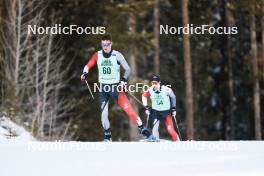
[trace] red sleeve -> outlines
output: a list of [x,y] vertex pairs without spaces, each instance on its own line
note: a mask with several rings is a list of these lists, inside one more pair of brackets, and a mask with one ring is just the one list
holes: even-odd
[[144,97],[150,97],[150,93],[148,89],[147,92],[146,90],[143,94]]
[[97,63],[98,55],[97,51],[96,54],[95,52],[89,61],[88,61],[87,65],[89,72]]

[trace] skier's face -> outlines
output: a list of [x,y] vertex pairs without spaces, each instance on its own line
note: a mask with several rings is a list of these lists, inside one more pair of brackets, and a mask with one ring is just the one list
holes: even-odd
[[110,40],[102,40],[101,43],[102,48],[105,53],[109,53],[111,51],[112,43]]
[[159,90],[160,88],[160,83],[156,81],[152,81],[152,84],[155,90]]

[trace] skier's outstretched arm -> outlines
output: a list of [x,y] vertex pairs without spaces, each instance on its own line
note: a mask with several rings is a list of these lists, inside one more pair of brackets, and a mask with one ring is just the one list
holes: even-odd
[[131,72],[131,69],[124,57],[120,52],[117,52],[117,59],[118,63],[122,66],[125,71],[123,77],[125,80],[128,80],[129,77]]
[[89,72],[97,63],[98,56],[97,52],[95,53],[94,53],[90,60],[88,62],[85,66],[83,70],[83,73],[89,73]]
[[147,91],[145,91],[142,95],[142,105],[143,103],[144,107],[147,107],[148,106],[147,101],[147,97],[150,97],[150,93],[148,89]]
[[150,113],[150,110],[147,103],[147,98],[150,97],[150,93],[148,89],[147,91],[145,91],[142,95],[142,104],[143,104],[145,108],[145,112],[147,116],[148,115],[149,117]]
[[97,57],[98,59],[97,53],[98,52],[94,53],[92,57],[85,66],[83,70],[83,72],[81,76],[81,81],[82,81],[86,80],[88,73],[97,63]]

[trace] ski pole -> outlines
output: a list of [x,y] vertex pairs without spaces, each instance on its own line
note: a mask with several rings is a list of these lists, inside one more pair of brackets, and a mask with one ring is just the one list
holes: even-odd
[[148,128],[149,116],[150,115],[147,115],[146,126],[146,128]]
[[173,116],[175,123],[177,131],[178,131],[180,140],[182,140],[179,128],[178,129],[178,124],[176,118],[176,116]]
[[[136,99],[138,98],[134,96],[134,95],[127,91],[129,95],[133,98],[140,104],[144,107],[145,107],[142,102],[138,99]],[[148,128],[149,116],[150,115],[147,115],[146,126],[146,128]]]
[[132,94],[128,91],[127,92],[128,94],[140,104],[144,107],[145,107],[140,100],[139,100]]
[[94,100],[94,97],[89,85],[86,79],[85,81],[87,86],[89,90],[90,94],[91,95],[93,100]]

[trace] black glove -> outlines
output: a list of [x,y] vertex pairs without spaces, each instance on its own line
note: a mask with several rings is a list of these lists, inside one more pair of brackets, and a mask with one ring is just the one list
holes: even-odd
[[145,114],[149,116],[150,114],[150,108],[147,106],[145,106]]
[[119,85],[120,85],[122,90],[126,92],[127,92],[127,80],[125,78],[121,78],[120,81]]
[[174,107],[171,108],[171,113],[173,117],[176,117],[176,108]]
[[83,81],[87,79],[88,75],[88,73],[84,72],[81,76],[81,81]]
[[120,84],[122,82],[127,84],[127,78],[126,80],[123,76],[120,80]]

